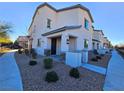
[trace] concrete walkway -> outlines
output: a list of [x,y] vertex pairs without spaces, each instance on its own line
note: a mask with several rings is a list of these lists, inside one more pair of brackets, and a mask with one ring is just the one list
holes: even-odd
[[107,73],[104,86],[103,89],[105,91],[124,91],[124,59],[119,55],[117,51],[114,50],[112,53],[112,58],[111,58],[108,66]]
[[14,52],[10,52],[8,53],[7,53],[1,56],[0,59],[0,91],[22,91],[23,90],[21,76],[20,78],[20,73],[15,60],[14,56]]
[[101,67],[89,64],[82,64],[82,68],[83,67],[92,71],[105,75],[106,73],[106,68]]

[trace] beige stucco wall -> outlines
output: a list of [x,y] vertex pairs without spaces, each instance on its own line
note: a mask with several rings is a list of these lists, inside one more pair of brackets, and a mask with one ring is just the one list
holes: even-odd
[[[83,10],[78,8],[65,11],[60,12],[56,12],[48,7],[47,6],[43,6],[45,7],[40,8],[37,13],[34,19],[34,21],[30,29],[29,30],[29,35],[31,35],[33,39],[32,46],[34,48],[40,48],[42,51],[41,55],[42,53],[43,55],[43,50],[47,48],[50,48],[50,42],[51,42],[49,38],[46,37],[49,37],[48,36],[44,37],[43,35],[42,37],[42,34],[56,29],[64,26],[74,26],[81,25],[83,26],[79,29],[77,29],[69,30],[54,34],[53,36],[58,34],[62,36],[61,39],[67,38],[66,37],[66,35],[70,35],[75,36],[77,37],[76,44],[77,42],[76,48],[77,50],[81,50],[84,49],[84,39],[87,39],[89,43],[89,48],[87,49],[91,50],[92,48],[92,32],[93,34],[92,26],[92,22],[87,12]],[[65,44],[66,41],[63,40],[61,43],[61,47],[62,47],[61,51],[67,51],[69,49]],[[84,19],[87,19],[89,22],[89,28],[90,26],[89,30],[86,30],[84,27]],[[51,19],[52,20],[52,24],[51,29],[48,29],[47,26],[47,18]],[[40,38],[41,38],[42,43],[40,47],[37,47],[37,39]],[[50,36],[52,36],[53,35],[49,35],[50,38]]]

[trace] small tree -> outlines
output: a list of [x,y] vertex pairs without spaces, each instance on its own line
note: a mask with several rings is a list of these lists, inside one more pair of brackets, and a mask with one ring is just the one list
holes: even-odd
[[12,32],[12,26],[10,24],[6,23],[0,22],[0,48],[3,42],[4,43],[9,43],[7,42],[11,43],[10,42],[9,34],[7,33]]

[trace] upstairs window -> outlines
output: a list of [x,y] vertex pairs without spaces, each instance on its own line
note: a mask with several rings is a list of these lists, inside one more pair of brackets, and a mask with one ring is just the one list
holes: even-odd
[[47,19],[47,28],[51,28],[51,20],[49,19]]
[[40,39],[37,39],[37,46],[40,47],[41,45]]
[[89,30],[89,22],[86,18],[84,24],[85,29]]

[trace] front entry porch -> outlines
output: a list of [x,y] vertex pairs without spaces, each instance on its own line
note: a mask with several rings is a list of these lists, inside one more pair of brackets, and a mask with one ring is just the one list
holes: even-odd
[[66,35],[56,35],[58,36],[54,36],[48,37],[48,42],[49,40],[48,45],[49,46],[51,53],[51,55],[59,55],[64,52],[64,53],[69,51],[73,52],[76,51],[77,42],[75,41],[77,41],[77,37],[70,35],[66,36],[68,35],[64,36]]
[[61,51],[61,36],[57,37],[55,37],[51,38],[51,55],[60,55]]

